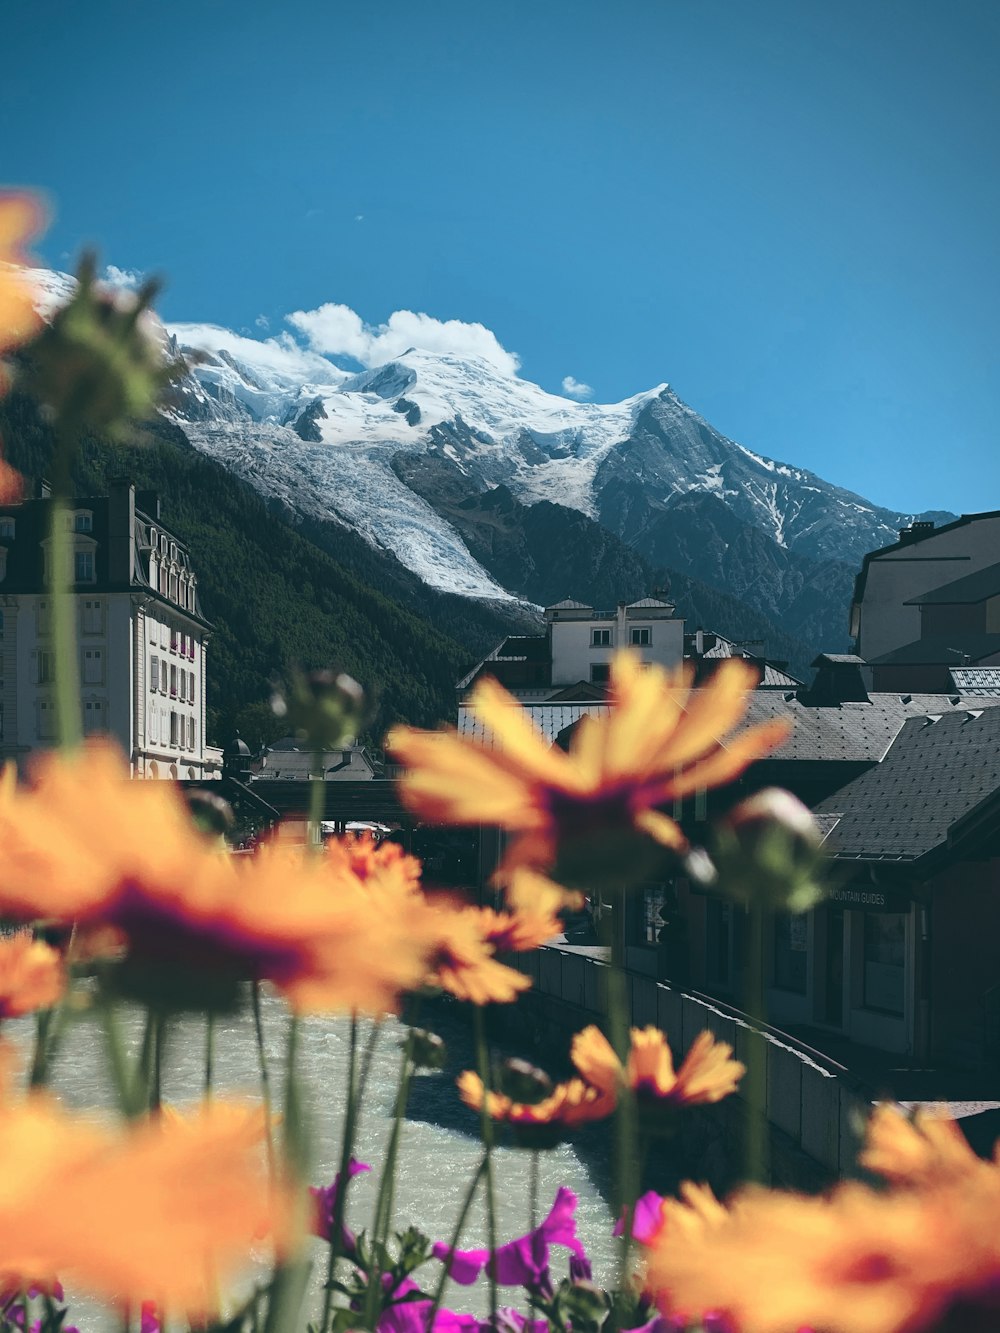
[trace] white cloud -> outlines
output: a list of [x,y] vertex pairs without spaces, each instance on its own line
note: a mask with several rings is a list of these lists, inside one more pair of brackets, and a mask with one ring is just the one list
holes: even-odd
[[356,214],[354,218],[355,222],[361,222],[365,219],[363,214]]
[[318,384],[338,384],[348,377],[323,357],[312,351],[303,348],[287,333],[265,339],[247,337],[216,325],[185,323],[168,323],[167,331],[176,336],[181,346],[218,353],[223,350],[252,368],[258,368],[277,378],[296,384],[306,381]]
[[270,322],[267,316],[263,314],[259,314],[254,321],[256,327],[266,331],[270,328]]
[[579,382],[571,375],[567,375],[562,381],[562,390],[565,395],[579,400],[583,400],[591,397],[593,393],[593,389],[589,385]]
[[102,281],[109,286],[117,290],[134,291],[140,287],[145,278],[145,273],[132,269],[123,269],[109,263],[105,268],[102,277]]
[[366,324],[349,306],[327,303],[311,311],[296,311],[286,317],[289,324],[303,335],[314,350],[325,354],[350,356],[366,367],[380,366],[412,347],[431,352],[483,358],[504,376],[515,377],[520,366],[518,356],[503,347],[493,332],[481,324],[454,320],[442,321],[426,314],[403,310],[393,312],[386,323],[375,326]]

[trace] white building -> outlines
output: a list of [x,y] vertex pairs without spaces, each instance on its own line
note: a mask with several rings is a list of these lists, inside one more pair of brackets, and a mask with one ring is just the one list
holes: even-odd
[[375,778],[375,766],[363,745],[348,745],[338,749],[324,752],[319,758],[306,742],[289,735],[265,747],[262,766],[258,776],[265,780],[308,781],[319,776],[328,781],[366,781]]
[[[205,743],[205,657],[209,625],[201,613],[196,579],[186,547],[161,521],[158,497],[123,481],[112,483],[109,496],[75,499],[67,517],[73,534],[73,596],[76,612],[83,726],[86,734],[107,733],[119,743],[135,776],[196,779],[210,775]],[[29,753],[52,745],[56,737],[51,612],[47,575],[51,502],[44,488],[40,497],[0,508],[0,759],[15,758],[20,766]]]

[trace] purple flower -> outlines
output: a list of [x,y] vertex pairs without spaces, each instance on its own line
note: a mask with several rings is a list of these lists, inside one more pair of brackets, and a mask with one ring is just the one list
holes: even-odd
[[[642,1244],[649,1244],[655,1236],[661,1223],[661,1209],[663,1197],[653,1191],[648,1191],[637,1199],[634,1209],[632,1224],[632,1237]],[[624,1212],[614,1228],[613,1236],[621,1236],[624,1232]]]
[[445,1263],[453,1280],[463,1285],[470,1285],[487,1266],[500,1285],[521,1286],[531,1290],[545,1289],[549,1284],[549,1248],[553,1243],[567,1247],[578,1260],[586,1262],[586,1255],[576,1233],[575,1212],[578,1202],[576,1194],[564,1187],[559,1189],[550,1213],[535,1230],[498,1248],[493,1254],[491,1263],[489,1249],[463,1250],[454,1249],[441,1242],[435,1243],[432,1250],[433,1256]]
[[396,1302],[388,1306],[379,1318],[375,1333],[484,1333],[485,1327],[474,1315],[460,1313],[440,1308],[434,1318],[433,1331],[428,1328],[428,1320],[433,1303],[431,1299],[409,1300],[398,1299],[419,1290],[418,1286],[410,1279],[405,1279],[392,1291]]
[[570,1279],[573,1283],[588,1282],[592,1281],[592,1267],[588,1258],[584,1255],[573,1254],[570,1259],[569,1268]]
[[160,1333],[161,1324],[155,1301],[143,1301],[141,1307],[140,1333]]
[[[340,1175],[338,1172],[330,1186],[322,1188],[310,1187],[310,1192],[315,1202],[315,1210],[312,1228],[314,1234],[327,1241],[332,1243],[340,1181]],[[346,1225],[342,1225],[341,1240],[341,1253],[348,1258],[354,1258],[356,1253],[356,1236]],[[370,1165],[359,1162],[352,1156],[349,1161],[347,1173],[348,1183],[357,1175],[371,1170]]]

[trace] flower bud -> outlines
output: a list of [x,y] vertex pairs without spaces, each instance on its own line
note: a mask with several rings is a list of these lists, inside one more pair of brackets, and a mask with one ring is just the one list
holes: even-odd
[[323,752],[350,743],[363,725],[365,710],[363,688],[349,675],[328,670],[315,670],[305,674],[297,672],[293,675],[288,696],[276,692],[272,698],[272,709],[277,716],[287,717],[298,735],[316,751]]
[[89,429],[113,438],[122,438],[129,423],[149,417],[166,385],[183,371],[184,363],[167,359],[165,341],[157,336],[149,307],[159,287],[151,281],[137,292],[112,294],[97,284],[94,255],[88,254],[80,262],[75,293],[27,350],[26,389],[48,409],[62,429]]
[[192,791],[187,796],[187,804],[193,820],[199,831],[209,836],[218,835],[224,836],[231,831],[235,823],[234,813],[229,802],[215,793],[203,791]]
[[[444,1068],[447,1060],[447,1049],[444,1041],[439,1035],[423,1029],[412,1028],[409,1036],[411,1056],[415,1069],[423,1068],[431,1070],[440,1070]],[[406,1045],[406,1038],[399,1044]]]
[[498,1091],[520,1105],[536,1105],[552,1094],[553,1086],[551,1078],[541,1069],[522,1059],[512,1058],[505,1061],[499,1069],[498,1084]]
[[786,912],[804,912],[815,906],[825,894],[822,879],[822,837],[810,812],[794,795],[781,789],[765,789],[735,807],[714,829],[712,856],[720,891],[738,902]]

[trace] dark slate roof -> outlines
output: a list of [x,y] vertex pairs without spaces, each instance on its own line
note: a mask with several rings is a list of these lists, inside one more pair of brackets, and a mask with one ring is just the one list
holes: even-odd
[[949,673],[956,692],[967,698],[1000,696],[1000,667],[953,667]]
[[[776,717],[789,717],[793,723],[792,735],[784,745],[762,764],[809,761],[872,763],[881,760],[907,719],[932,714],[964,713],[962,706],[951,702],[952,696],[934,693],[899,694],[895,693],[870,693],[870,702],[849,702],[825,706],[811,705],[790,692],[758,690],[751,693],[746,719],[748,723],[758,723]],[[976,699],[976,706],[992,707],[1000,701]]]
[[[908,718],[955,713],[964,716],[968,708],[951,702],[949,695],[873,693],[870,703],[848,703],[831,706],[810,706],[790,691],[758,690],[750,692],[745,724],[755,724],[779,717],[790,717],[794,726],[789,740],[769,759],[760,764],[811,761],[861,763],[875,763],[881,760]],[[522,704],[526,718],[551,741],[585,714],[605,715],[610,707],[605,703]],[[501,748],[465,703],[459,706],[458,729],[461,734],[481,741],[488,748]],[[994,700],[976,699],[976,708],[1000,705],[1000,698]]]
[[908,719],[883,761],[816,806],[820,816],[840,818],[826,836],[825,849],[839,858],[912,862],[944,846],[956,824],[1000,793],[1000,710],[957,708],[947,716]]
[[867,665],[865,659],[855,654],[843,654],[821,653],[810,664],[814,669],[829,664]]
[[928,635],[870,660],[873,665],[905,664],[918,665],[945,665],[960,664],[962,655],[966,655],[974,662],[1000,655],[1000,634],[971,633],[956,631],[950,634]]
[[1000,563],[996,563],[910,599],[905,605],[938,604],[976,604],[1000,593]]

